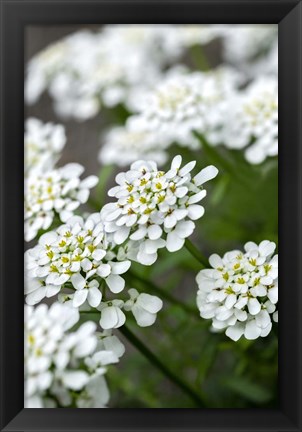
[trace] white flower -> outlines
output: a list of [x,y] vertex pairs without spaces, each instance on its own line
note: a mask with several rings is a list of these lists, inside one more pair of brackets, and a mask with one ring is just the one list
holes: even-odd
[[115,299],[111,301],[102,302],[98,308],[101,312],[101,318],[99,323],[101,327],[105,330],[122,327],[126,321],[126,317],[122,310],[121,310],[125,303],[121,300]]
[[232,70],[225,68],[222,68],[204,73],[200,72],[196,72],[188,74],[180,73],[174,73],[169,75],[147,94],[142,103],[136,120],[141,122],[141,127],[150,130],[159,132],[164,134],[166,140],[170,143],[177,142],[178,144],[196,149],[200,145],[198,141],[191,133],[196,130],[204,134],[210,131],[215,131],[222,123],[227,102],[230,96],[234,94],[239,83],[239,76]]
[[51,389],[54,382],[58,381],[63,383],[68,389],[75,390],[80,390],[88,381],[89,377],[88,373],[80,369],[80,360],[88,355],[92,354],[97,344],[97,339],[93,334],[96,327],[94,323],[90,322],[85,323],[74,333],[67,333],[79,319],[78,312],[66,306],[55,303],[49,309],[45,304],[40,305],[35,309],[27,306],[25,310],[25,405],[28,407],[44,407],[44,398],[51,398]]
[[96,334],[98,339],[97,350],[100,351],[112,351],[118,359],[119,358],[125,353],[125,347],[121,341],[119,340],[117,336],[112,334],[112,330],[105,330],[102,333],[98,332]]
[[59,158],[62,150],[66,142],[66,137],[64,127],[61,125],[55,125],[51,123],[43,123],[39,120],[35,118],[30,118],[26,120],[25,127],[24,143],[25,157],[25,175],[36,174],[42,174],[52,169]]
[[125,310],[131,310],[135,318],[138,325],[144,327],[151,326],[156,320],[157,314],[162,308],[163,304],[162,300],[155,296],[145,293],[139,293],[136,289],[132,288],[128,290],[130,298],[125,304],[124,307]]
[[103,224],[99,212],[89,216],[85,221],[79,216],[71,217],[66,224],[62,225],[55,231],[48,232],[40,237],[38,245],[26,252],[27,279],[26,290],[26,302],[32,305],[36,304],[45,297],[51,297],[66,289],[74,289],[74,294],[68,294],[68,299],[72,299],[73,306],[80,307],[87,299],[90,306],[97,307],[100,303],[102,296],[99,290],[99,281],[106,283],[112,293],[119,293],[124,289],[125,281],[120,275],[126,272],[130,266],[130,260],[117,261],[115,253],[110,249],[115,247],[107,238],[103,228]]
[[28,103],[35,103],[42,92],[48,89],[55,102],[55,108],[59,115],[66,117],[73,117],[79,120],[84,120],[96,115],[103,104],[107,106],[114,106],[126,100],[129,93],[133,88],[142,83],[154,82],[159,76],[161,66],[164,62],[165,56],[158,56],[157,35],[156,26],[135,25],[119,26],[104,26],[102,31],[96,32],[82,31],[75,33],[52,45],[39,53],[29,62],[25,89],[25,97]]
[[265,239],[258,245],[252,242],[245,243],[245,253],[236,250],[226,253],[222,258],[214,253],[209,260],[212,269],[201,270],[196,278],[199,289],[197,295],[197,303],[201,317],[212,320],[214,330],[226,329],[226,335],[236,341],[243,335],[247,339],[254,339],[267,336],[272,329],[271,317],[276,310],[278,299],[278,255],[273,256],[276,244]]
[[24,216],[25,222],[25,240],[29,241],[35,238],[40,229],[47,230],[51,225],[56,215],[64,222],[73,215],[75,209],[88,200],[90,189],[97,185],[98,179],[96,176],[90,176],[81,181],[80,176],[83,173],[84,169],[80,164],[72,163],[63,167],[39,174],[32,173],[25,181],[25,192],[24,196],[25,204],[25,212]]
[[232,109],[227,111],[224,120],[224,124],[221,133],[221,142],[230,148],[245,148],[245,156],[248,161],[253,164],[258,164],[262,162],[269,156],[276,156],[278,153],[278,82],[276,77],[262,77],[254,82],[230,101]]
[[222,40],[223,46],[223,56],[227,61],[240,67],[245,66],[246,69],[257,57],[268,50],[276,39],[278,29],[277,25],[251,24],[246,24],[242,25],[225,25],[220,27],[220,33],[223,38]]
[[153,160],[161,165],[165,163],[167,159],[167,154],[165,151],[170,142],[164,136],[153,131],[149,131],[143,128],[140,121],[134,117],[131,117],[127,122],[125,127],[114,127],[104,136],[104,143],[99,154],[99,159],[102,164],[115,164],[119,166],[126,166],[137,160],[143,158],[146,160]]
[[[157,260],[157,249],[165,247],[171,252],[179,250],[184,244],[185,238],[191,235],[195,227],[194,221],[202,217],[205,209],[198,203],[206,196],[206,192],[203,188],[204,183],[216,177],[218,170],[213,165],[205,168],[192,178],[191,172],[195,165],[195,161],[190,162],[181,168],[182,156],[175,156],[168,172],[158,171],[156,163],[152,161],[138,161],[132,164],[130,171],[119,173],[116,177],[117,186],[109,190],[108,194],[116,199],[116,201],[105,205],[101,211],[101,215],[105,225],[106,232],[113,233],[113,239],[116,244],[122,245],[128,238],[132,241],[125,245],[132,258],[146,265],[150,265]],[[121,256],[126,252],[124,248]]]

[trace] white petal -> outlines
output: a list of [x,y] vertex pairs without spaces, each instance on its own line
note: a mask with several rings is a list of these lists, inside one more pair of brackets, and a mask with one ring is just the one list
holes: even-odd
[[62,381],[65,386],[70,389],[75,390],[81,390],[88,381],[89,376],[86,372],[82,371],[65,371],[63,375],[62,376]]
[[86,283],[86,281],[84,277],[81,274],[77,273],[75,274],[73,274],[70,279],[73,285],[76,290],[81,290],[85,287]]
[[115,275],[123,274],[124,273],[128,271],[131,265],[131,262],[127,260],[128,261],[114,262],[110,262],[111,268],[111,273]]
[[187,203],[190,204],[188,205],[194,204],[200,201],[205,197],[207,193],[205,189],[201,191],[190,197]]
[[165,228],[172,228],[176,225],[177,221],[177,220],[174,214],[172,213],[167,216],[166,216],[164,220],[164,224]]
[[179,174],[180,176],[184,176],[190,172],[191,172],[194,167],[195,167],[196,163],[196,161],[192,161],[188,163],[179,170]]
[[205,210],[204,207],[200,206],[201,205],[197,205],[193,204],[195,205],[190,205],[188,208],[188,215],[190,219],[195,220],[199,219],[200,218],[204,215]]
[[82,181],[80,187],[83,188],[87,188],[89,189],[95,187],[98,182],[98,177],[93,175],[92,175],[90,176],[89,176]]
[[182,157],[179,155],[178,155],[174,157],[171,164],[171,170],[177,170],[179,169],[182,162]]
[[156,296],[150,295],[146,293],[143,293],[139,295],[136,303],[138,304],[147,311],[151,313],[155,313],[159,312],[162,308],[163,307],[163,303],[161,299]]
[[244,325],[238,323],[233,326],[228,327],[225,333],[228,337],[237,342],[244,333]]
[[158,225],[151,225],[148,229],[148,235],[151,240],[155,240],[161,237],[162,234],[162,230],[160,226]]
[[145,310],[137,305],[133,305],[132,312],[135,318],[137,323],[140,327],[144,327],[151,326],[156,320],[156,314],[153,314]]
[[166,247],[169,252],[174,252],[180,250],[183,246],[185,241],[182,237],[181,239],[178,234],[174,231],[168,233],[166,243]]
[[99,289],[95,286],[88,289],[88,303],[89,303],[91,307],[98,307],[102,299],[102,294]]
[[108,276],[110,274],[111,270],[111,266],[108,264],[101,264],[97,269],[97,274],[102,277],[104,278]]
[[123,278],[121,276],[117,275],[110,274],[106,279],[107,284],[109,288],[113,293],[117,293],[121,292],[124,288],[125,286],[125,282]]
[[260,336],[261,332],[261,328],[257,326],[256,322],[254,319],[246,323],[246,326],[244,334],[245,338],[249,340],[254,340],[258,338]]
[[106,251],[105,251],[101,249],[97,249],[95,250],[94,250],[92,254],[92,258],[96,260],[97,261],[103,260],[101,259],[106,255]]
[[175,232],[177,233],[178,237],[182,238],[186,238],[190,236],[193,232],[195,228],[195,226],[194,222],[190,221],[182,221],[178,222],[175,228]]
[[73,307],[77,308],[83,304],[86,300],[88,294],[88,290],[87,289],[84,289],[76,291],[73,297],[72,303]]
[[248,300],[248,308],[249,312],[251,315],[255,315],[259,313],[261,309],[261,306],[259,302],[256,298],[252,298]]
[[218,173],[218,169],[214,166],[210,165],[212,166],[209,166],[200,171],[194,178],[195,185],[197,186],[201,185],[210,180],[216,177]]
[[115,243],[118,245],[122,244],[128,237],[130,231],[130,227],[121,227],[114,233],[114,237],[113,238]]

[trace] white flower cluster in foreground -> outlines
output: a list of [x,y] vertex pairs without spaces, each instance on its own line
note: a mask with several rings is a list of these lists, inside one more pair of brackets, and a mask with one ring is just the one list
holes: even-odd
[[60,303],[55,303],[49,308],[46,304],[41,304],[35,308],[25,306],[25,342],[24,350],[25,372],[25,408],[49,408],[71,406],[81,408],[104,408],[109,400],[109,391],[104,376],[107,365],[117,363],[124,350],[123,346],[116,336],[100,335],[99,343],[95,323],[87,321],[76,330],[72,331],[73,326],[80,320],[78,311]]
[[115,164],[119,166],[127,166],[133,162],[142,158],[142,157],[146,160],[152,160],[161,165],[163,165],[167,160],[167,154],[165,151],[169,144],[164,135],[156,132],[144,129],[139,121],[134,116],[129,119],[124,128],[120,126],[112,128],[103,138],[104,144],[101,148],[99,155],[99,159],[102,164]]
[[200,72],[196,72],[188,74],[173,74],[162,81],[146,95],[141,105],[137,119],[146,130],[157,131],[164,135],[169,143],[177,142],[178,144],[194,148],[198,148],[198,142],[192,133],[195,130],[205,134],[209,131],[215,131],[221,124],[225,115],[226,101],[235,94],[239,80],[239,76],[231,69],[222,68],[214,71],[204,73]]
[[278,153],[278,82],[276,77],[262,77],[252,83],[243,91],[238,94],[230,104],[233,107],[226,113],[221,134],[221,140],[228,148],[246,148],[245,153],[246,159],[253,164],[258,164],[262,162],[269,156],[276,156]]
[[204,183],[216,177],[218,170],[213,166],[208,166],[192,177],[191,172],[197,162],[192,161],[181,168],[182,158],[178,154],[173,160],[170,168],[167,172],[159,171],[154,161],[138,161],[132,164],[129,171],[120,173],[115,177],[118,185],[109,190],[108,195],[115,198],[115,202],[106,204],[100,212],[105,225],[106,232],[112,233],[115,244],[121,245],[127,240],[125,247],[126,256],[146,265],[151,265],[156,261],[158,249],[165,247],[171,252],[177,251],[184,245],[185,239],[193,233],[195,226],[194,221],[202,217],[204,213],[204,207],[199,204],[206,195],[206,191],[203,187]]
[[26,120],[25,129],[24,141],[25,161],[25,175],[34,173],[37,174],[41,174],[52,169],[59,158],[61,152],[65,145],[66,141],[65,128],[61,125],[57,125],[50,123],[43,123],[39,120],[35,118],[30,118]]
[[213,268],[201,270],[196,278],[199,289],[197,295],[197,303],[201,317],[212,320],[212,326],[216,330],[226,329],[226,335],[236,341],[242,336],[251,340],[267,336],[272,328],[271,316],[277,322],[279,314],[276,310],[278,301],[278,255],[273,255],[276,247],[275,243],[265,240],[258,245],[252,242],[246,243],[244,247],[245,253],[238,250],[227,252],[222,258],[215,254],[210,257],[209,262]]
[[102,297],[100,289],[100,282],[104,281],[113,293],[119,293],[124,289],[125,281],[120,275],[126,272],[131,264],[129,260],[118,261],[107,240],[99,212],[89,216],[85,222],[81,216],[75,216],[69,219],[67,223],[52,231],[41,236],[37,245],[26,252],[26,262],[28,271],[27,296],[26,300],[28,304],[36,304],[44,298],[56,295],[69,282],[75,291],[73,298],[73,306],[78,307],[87,300],[92,307],[96,307],[100,304]]
[[56,215],[64,222],[73,215],[75,209],[88,200],[89,194],[89,190],[97,184],[98,180],[97,176],[90,176],[81,181],[80,176],[85,169],[80,165],[75,163],[70,163],[61,168],[55,169],[38,174],[31,173],[29,177],[25,179],[25,194],[24,192],[25,208],[24,216],[25,224],[25,239],[29,241],[35,238],[40,229],[47,230],[51,225]]

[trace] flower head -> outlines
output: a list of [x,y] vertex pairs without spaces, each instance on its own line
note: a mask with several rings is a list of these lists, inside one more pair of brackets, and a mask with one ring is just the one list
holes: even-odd
[[87,201],[89,196],[89,190],[97,184],[98,180],[97,176],[90,176],[83,180],[79,178],[85,169],[81,165],[74,163],[70,163],[61,168],[56,169],[39,174],[31,174],[25,181],[25,212],[24,216],[25,220],[25,239],[29,241],[35,238],[40,229],[47,230],[51,225],[56,215],[64,222],[73,215],[74,210]]
[[215,131],[221,124],[223,120],[226,102],[230,96],[234,94],[238,85],[239,77],[233,70],[226,68],[221,68],[210,72],[178,73],[169,74],[156,86],[147,93],[140,106],[138,118],[144,128],[148,130],[159,131],[166,136],[166,140],[170,143],[176,142],[181,145],[190,147],[194,149],[198,148],[199,144],[197,140],[192,133],[195,130],[204,134],[210,131]]
[[154,263],[157,258],[157,249],[165,247],[171,252],[179,250],[183,245],[186,238],[191,235],[195,227],[194,221],[202,217],[205,209],[199,203],[206,195],[206,190],[202,188],[204,183],[216,177],[218,170],[213,166],[209,166],[202,170],[196,175],[192,177],[191,172],[195,165],[195,161],[190,162],[181,168],[182,156],[176,156],[173,160],[169,172],[159,171],[155,162],[151,161],[138,161],[132,164],[130,171],[119,173],[116,178],[117,186],[109,190],[108,194],[116,199],[116,201],[105,205],[101,211],[101,215],[107,232],[113,233],[114,243],[121,245],[128,239],[132,241],[131,246],[126,244],[126,248],[130,247],[133,257],[133,250],[137,248],[136,259],[140,262],[147,265]]
[[245,156],[248,161],[253,164],[257,164],[262,163],[268,156],[276,156],[278,153],[278,83],[276,77],[262,77],[255,81],[243,91],[238,93],[232,103],[233,109],[226,112],[223,126],[221,132],[221,140],[228,148],[245,148]]
[[197,303],[201,317],[212,320],[212,327],[217,330],[226,329],[226,335],[236,341],[243,335],[247,339],[254,339],[267,336],[272,329],[271,317],[276,310],[278,299],[278,255],[273,255],[276,244],[265,239],[258,245],[252,242],[245,243],[245,253],[237,250],[227,252],[222,258],[216,254],[212,255],[209,260],[212,269],[201,270],[196,278],[199,289],[197,295]]
[[25,129],[24,141],[25,151],[25,175],[36,174],[42,174],[52,169],[59,158],[60,153],[65,145],[66,141],[65,131],[63,125],[55,125],[51,123],[43,123],[39,120],[35,118],[30,118],[26,120]]
[[133,116],[128,121],[125,127],[113,127],[104,137],[104,143],[99,154],[99,159],[102,164],[115,164],[119,166],[127,166],[131,163],[142,158],[142,157],[146,160],[153,160],[161,165],[166,162],[167,157],[166,149],[170,142],[161,134],[143,128],[139,120]]
[[[103,376],[106,371],[106,365],[118,362],[118,356],[110,349],[104,348],[105,340],[103,340],[101,350],[98,350],[98,339],[95,333],[96,327],[95,323],[88,321],[80,326],[76,331],[72,331],[72,327],[79,321],[79,314],[77,310],[55,302],[51,307],[41,304],[36,309],[26,305],[25,313],[25,407],[32,408],[56,407],[58,402],[63,406],[70,406],[73,401],[79,407],[93,407],[97,404],[103,408],[108,401],[109,397],[108,390]],[[98,394],[93,393],[94,398],[90,397],[90,403],[83,404],[83,399],[87,399],[87,393],[90,394],[96,380],[100,384]]]
[[100,285],[104,282],[112,293],[119,293],[124,289],[125,281],[120,275],[126,272],[130,266],[130,260],[117,261],[115,253],[111,250],[113,246],[107,239],[99,213],[90,215],[86,220],[78,216],[71,217],[66,224],[60,226],[57,230],[46,233],[40,237],[38,245],[26,252],[27,277],[28,281],[26,288],[26,302],[32,305],[37,303],[45,297],[51,297],[66,289],[71,289],[75,292],[68,295],[68,299],[72,299],[73,307],[79,307],[87,300],[91,307],[96,307],[100,304],[102,297]]

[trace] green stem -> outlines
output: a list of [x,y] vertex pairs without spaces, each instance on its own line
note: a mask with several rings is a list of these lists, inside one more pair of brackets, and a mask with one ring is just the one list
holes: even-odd
[[103,165],[99,173],[99,181],[96,188],[96,192],[97,202],[100,210],[105,203],[106,196],[107,192],[107,187],[108,181],[112,174],[114,170],[114,165]]
[[120,332],[129,340],[148,360],[178,387],[191,398],[195,405],[199,407],[204,407],[206,406],[200,395],[199,395],[188,385],[181,379],[179,375],[174,374],[168,367],[157,358],[155,354],[150,351],[143,343],[129,328],[124,325],[123,327],[119,328]]
[[179,300],[166,291],[156,285],[151,281],[147,279],[140,275],[136,274],[133,270],[129,270],[128,273],[132,279],[141,282],[141,284],[146,285],[150,290],[171,303],[177,306],[194,317],[195,318],[200,319],[200,317],[196,309]]
[[205,268],[209,267],[209,264],[207,258],[203,256],[203,255],[191,241],[187,238],[185,241],[185,246],[186,248],[197,261]]

